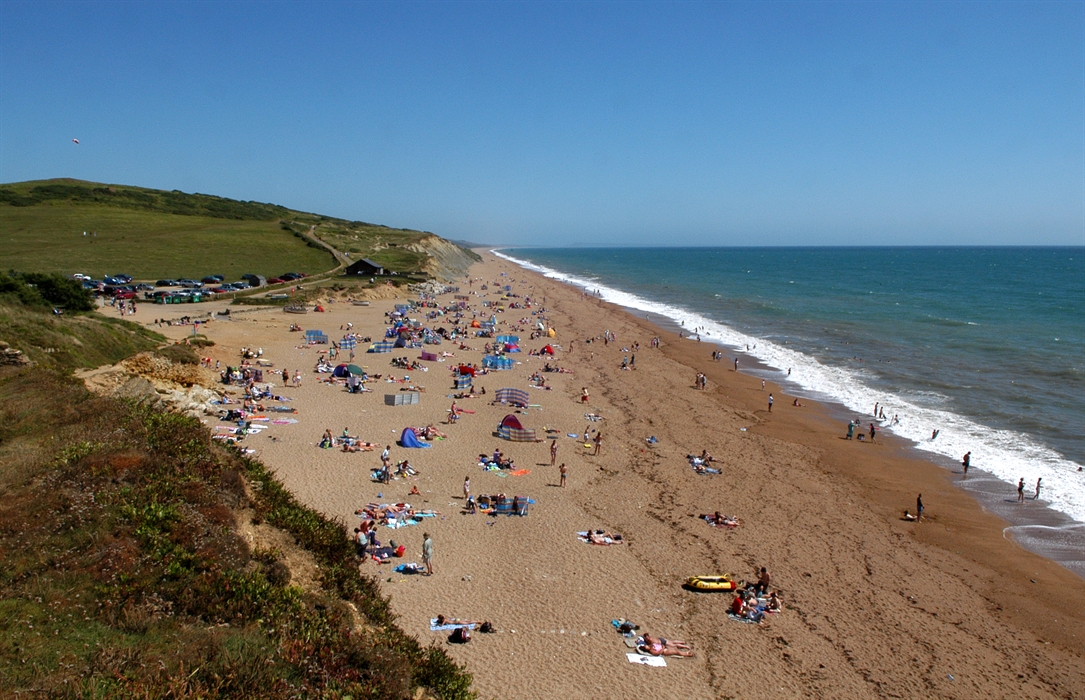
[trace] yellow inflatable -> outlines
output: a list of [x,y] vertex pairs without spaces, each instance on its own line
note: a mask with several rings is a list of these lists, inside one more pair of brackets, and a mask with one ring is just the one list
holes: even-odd
[[702,576],[695,576],[689,577],[686,584],[689,588],[706,591],[733,591],[738,588],[738,584],[732,580],[729,574],[722,575]]

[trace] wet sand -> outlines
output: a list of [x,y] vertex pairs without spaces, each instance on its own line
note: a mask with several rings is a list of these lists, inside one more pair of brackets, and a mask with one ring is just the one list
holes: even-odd
[[[873,444],[842,440],[845,426],[826,409],[806,400],[798,409],[780,388],[708,359],[713,346],[683,339],[566,286],[487,255],[471,276],[491,283],[489,292],[467,289],[497,302],[494,280],[544,304],[560,348],[552,362],[574,372],[544,374],[551,391],[529,389],[527,377],[548,361],[527,355],[546,341],[528,341],[525,327],[515,368],[478,378],[475,387],[528,389],[534,407],[517,414],[525,427],[558,431],[558,462],[568,463],[568,488],[559,489],[547,443],[511,443],[492,436],[499,421],[514,410],[473,398],[457,402],[472,413],[447,426],[452,361],[480,362],[485,339],[473,339],[467,352],[447,343],[433,348],[457,354],[411,375],[411,384],[426,386],[418,406],[387,407],[383,399],[405,385],[371,381],[374,393],[350,395],[340,386],[320,384],[312,369],[319,347],[304,347],[301,334],[286,331],[291,321],[341,337],[340,325],[378,339],[395,300],[375,300],[369,308],[330,302],[327,313],[293,316],[278,310],[247,312],[208,325],[209,355],[234,365],[240,346],[263,347],[264,358],[305,376],[300,389],[282,388],[298,411],[296,424],[276,425],[246,441],[302,501],[354,527],[356,509],[371,501],[410,503],[442,512],[422,525],[378,533],[408,547],[404,562],[419,562],[423,530],[434,535],[434,577],[396,575],[388,564],[362,563],[362,570],[380,578],[404,629],[424,641],[442,644],[472,671],[481,697],[856,697],[1085,697],[1085,581],[1062,567],[1025,550],[1003,535],[1006,524],[956,487],[952,475],[890,439]],[[689,575],[727,573],[751,580],[762,565],[770,571],[786,607],[759,627],[727,619],[730,595],[687,592],[680,585]],[[627,663],[627,648],[609,621],[629,617],[645,631],[692,642],[696,656],[656,668]],[[385,486],[369,480],[380,452],[348,454],[316,447],[325,427],[337,435],[345,427],[365,440],[392,445],[392,460],[410,459],[420,475]],[[526,518],[461,514],[463,479],[469,474],[473,492],[529,496],[536,500]],[[439,614],[491,621],[499,631],[461,646],[449,644],[427,621]],[[450,435],[429,449],[405,450],[394,444],[404,426],[431,423]],[[500,476],[477,467],[477,456],[500,448],[530,474]],[[399,350],[391,355],[359,354],[355,360],[371,373],[404,374],[390,366],[390,357],[418,358],[419,350]],[[603,547],[580,543],[574,533],[592,528],[623,534],[626,545]],[[706,449],[716,457],[720,475],[696,475],[684,457]],[[714,529],[696,516],[718,510],[741,519],[736,530]],[[599,457],[566,434],[603,431]],[[920,524],[901,520],[921,491],[929,518]],[[501,333],[538,308],[498,313]],[[623,351],[639,340],[634,370],[620,370]],[[693,388],[698,370],[709,376],[707,391]],[[602,343],[604,329],[617,335],[616,343]],[[652,336],[662,337],[662,349],[648,348]],[[591,394],[587,405],[579,401],[582,386]],[[423,495],[406,496],[413,484]]]

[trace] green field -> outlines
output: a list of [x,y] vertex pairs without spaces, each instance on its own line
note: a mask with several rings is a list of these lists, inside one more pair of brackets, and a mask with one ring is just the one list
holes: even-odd
[[209,274],[221,274],[234,281],[247,272],[272,277],[291,271],[313,274],[336,266],[329,252],[308,246],[304,240],[281,228],[280,221],[237,220],[126,209],[104,205],[60,203],[22,207],[0,204],[0,255],[5,269],[68,274],[83,273],[100,280],[105,274],[126,273],[140,279],[191,277],[197,279]]
[[[435,239],[434,234],[295,211],[278,205],[205,195],[63,179],[0,184],[0,256],[4,268],[25,272],[72,274],[83,273],[99,279],[108,274],[127,273],[141,280],[195,278],[220,274],[232,281],[249,272],[272,278],[289,271],[311,274],[330,270],[338,266],[332,255],[309,236],[314,236],[352,260],[367,258],[400,275],[425,274],[434,267],[424,243]],[[450,264],[455,267],[478,257],[467,251],[464,259]]]

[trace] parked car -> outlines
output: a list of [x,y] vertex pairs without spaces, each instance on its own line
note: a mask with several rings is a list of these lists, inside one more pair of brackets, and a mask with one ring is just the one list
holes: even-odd
[[161,279],[156,282],[156,287],[170,287],[179,286],[179,284],[176,280],[170,279]]
[[135,286],[136,291],[150,291],[154,289],[154,285],[146,283],[140,283]]
[[182,287],[187,288],[198,288],[202,286],[201,282],[196,281],[191,279],[182,279],[178,281]]
[[137,294],[135,291],[123,289],[120,289],[113,295],[116,299],[125,300],[136,298]]
[[120,281],[121,284],[127,284],[132,282],[133,278],[129,275],[121,273],[112,275],[112,277]]
[[91,279],[84,279],[82,282],[82,287],[85,289],[97,289],[101,283],[95,280]]
[[232,285],[236,290],[243,290],[251,288],[251,285],[247,282],[243,281],[232,283]]
[[267,280],[267,284],[271,285],[276,284],[280,284],[284,283],[284,279],[275,277],[277,278],[272,278]]
[[293,272],[289,272],[281,275],[281,279],[285,281],[293,281],[301,278],[301,274]]

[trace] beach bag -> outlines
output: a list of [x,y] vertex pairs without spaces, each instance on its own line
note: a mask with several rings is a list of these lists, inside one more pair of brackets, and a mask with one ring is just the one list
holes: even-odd
[[471,638],[470,633],[466,627],[459,627],[450,634],[449,639],[450,643],[463,644],[469,642]]
[[488,621],[484,621],[480,627],[479,631],[482,633],[493,633],[494,631],[492,624]]

